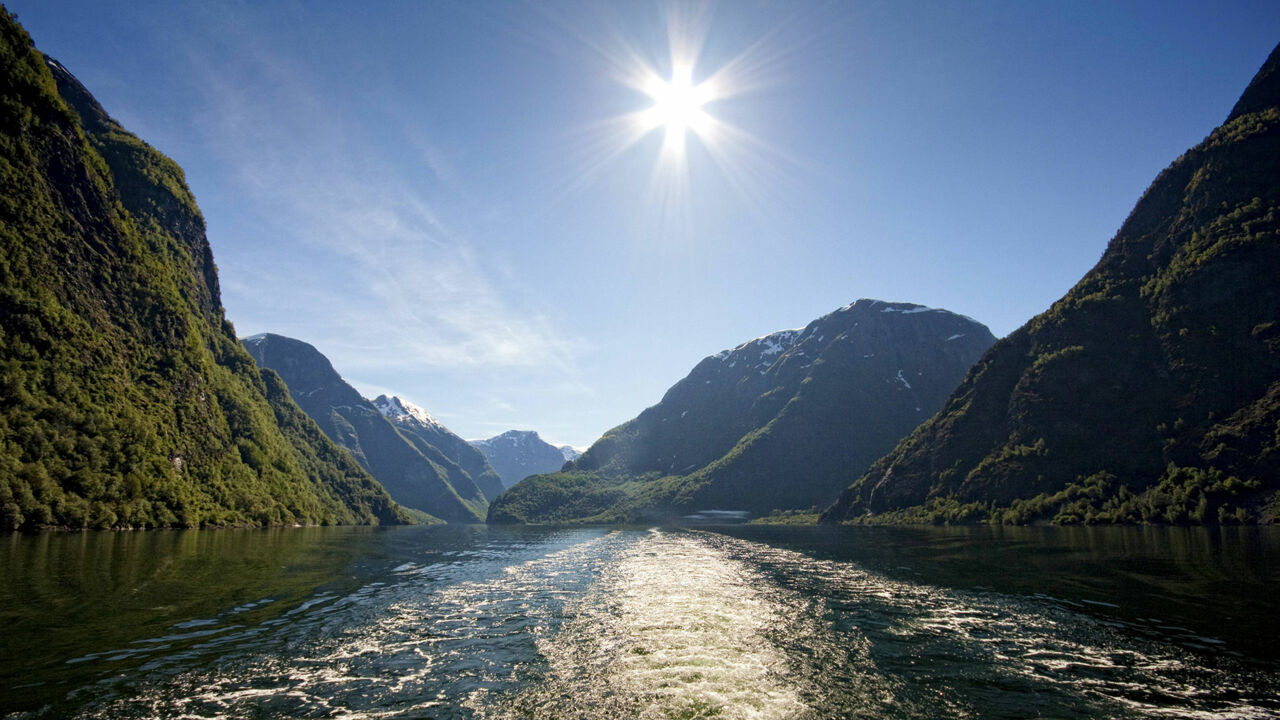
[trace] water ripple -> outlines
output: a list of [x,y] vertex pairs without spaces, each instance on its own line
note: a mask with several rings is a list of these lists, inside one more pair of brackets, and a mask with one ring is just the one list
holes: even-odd
[[[393,555],[383,568],[344,590],[322,589],[292,607],[278,607],[268,598],[174,626],[172,633],[78,660],[138,652],[145,660],[129,678],[109,678],[76,692],[85,717],[176,717],[196,719],[256,717],[411,718],[716,718],[760,720],[785,718],[1280,717],[1280,672],[1215,650],[1215,640],[1150,620],[1123,623],[1047,596],[1009,596],[986,589],[960,591],[886,577],[846,561],[817,559],[791,550],[711,532],[574,530],[541,536],[536,542],[486,539],[467,550]],[[271,614],[259,622],[249,621],[254,606]]]
[[1280,681],[1274,668],[1246,666],[1230,656],[1207,655],[1164,640],[1141,637],[1124,624],[1098,618],[1048,598],[1018,598],[987,591],[965,592],[890,579],[846,562],[814,559],[797,552],[721,535],[707,541],[751,562],[771,577],[772,584],[797,588],[804,595],[823,598],[830,627],[844,632],[859,631],[868,643],[869,654],[886,674],[899,680],[900,699],[917,705],[904,715],[1018,718],[1032,716],[1111,717],[1209,717],[1259,718],[1280,716]]

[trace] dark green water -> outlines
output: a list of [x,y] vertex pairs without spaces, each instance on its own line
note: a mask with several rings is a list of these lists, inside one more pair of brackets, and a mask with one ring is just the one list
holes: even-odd
[[346,717],[781,718],[1280,717],[1280,656],[1273,622],[1280,607],[1280,531],[1265,529],[1095,528],[809,528],[735,526],[692,530],[622,529],[357,528],[22,535],[0,536],[0,716],[133,718]]

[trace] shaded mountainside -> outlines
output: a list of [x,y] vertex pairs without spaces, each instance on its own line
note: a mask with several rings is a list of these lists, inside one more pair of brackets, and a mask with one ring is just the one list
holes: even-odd
[[875,460],[936,410],[994,339],[985,326],[955,313],[915,305],[863,299],[816,320],[802,329],[781,331],[706,358],[667,392],[661,402],[607,433],[561,473],[529,478],[502,496],[491,507],[489,522],[640,520],[713,509],[746,511],[754,514],[827,505]]
[[415,435],[402,434],[377,407],[341,378],[324,355],[306,342],[274,334],[260,334],[242,340],[243,345],[260,366],[274,371],[282,377],[295,403],[313,419],[330,439],[350,451],[360,465],[382,484],[398,503],[451,522],[479,522],[485,517],[488,501],[467,472],[442,452]]
[[34,49],[28,36],[6,11],[0,10],[0,528],[75,527],[137,527],[314,523],[395,523],[409,520],[383,489],[300,414],[271,373],[260,374],[223,315],[215,270],[202,219],[178,165],[117,125],[69,72]]
[[1098,263],[1063,299],[992,348],[938,413],[852,485],[824,516],[831,521],[859,519],[1022,522],[1201,522],[1274,521],[1280,508],[1280,115],[1280,48],[1276,49],[1223,125],[1161,173],[1142,197]]
[[567,460],[566,451],[543,441],[536,431],[511,430],[489,439],[471,442],[478,451],[482,452],[501,477],[505,487],[511,487],[530,475],[549,473],[560,470]]
[[484,454],[440,423],[423,409],[398,397],[380,395],[371,402],[389,421],[427,457],[434,457],[431,453],[439,453],[462,469],[470,478],[488,501],[496,498],[505,488],[498,472],[488,462]]

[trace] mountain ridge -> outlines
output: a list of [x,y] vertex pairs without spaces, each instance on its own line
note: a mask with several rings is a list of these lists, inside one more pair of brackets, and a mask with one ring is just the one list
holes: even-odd
[[564,448],[554,446],[541,439],[540,435],[535,431],[509,430],[488,439],[471,441],[471,445],[483,453],[501,477],[505,489],[515,485],[528,476],[559,470],[567,462]]
[[397,502],[450,522],[479,522],[489,502],[467,472],[442,452],[415,434],[402,433],[375,405],[342,379],[329,360],[312,345],[299,340],[271,333],[261,333],[244,339],[242,343],[259,366],[273,370],[282,377],[295,403],[315,421],[329,438],[352,453],[359,464],[384,486]]
[[[798,329],[780,330],[706,357],[666,392],[660,402],[607,433],[560,473],[526,479],[491,505],[489,522],[615,520],[627,521],[704,509],[737,509],[757,514],[831,503],[854,470],[859,472],[930,414],[994,339],[984,326],[951,311],[863,298],[827,314]],[[803,478],[791,472],[807,453],[820,453],[823,459],[809,463]],[[567,503],[569,510],[556,509],[555,502]]]
[[1063,298],[992,348],[938,413],[858,479],[824,515],[827,521],[1004,522],[1208,522],[1273,521],[1280,516],[1280,291],[1280,177],[1280,46],[1276,47],[1222,125],[1162,171],[1143,194],[1097,264]]
[[420,407],[398,397],[383,394],[372,400],[373,405],[428,457],[433,457],[432,452],[438,452],[463,470],[488,501],[493,501],[504,489],[501,477],[488,462],[485,456],[465,440],[455,434]]

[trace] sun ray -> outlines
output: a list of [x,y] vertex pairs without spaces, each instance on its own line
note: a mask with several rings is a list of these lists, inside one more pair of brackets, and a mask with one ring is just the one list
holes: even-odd
[[637,108],[580,125],[552,157],[567,170],[556,175],[566,180],[546,189],[564,200],[594,184],[640,145],[655,147],[646,202],[653,213],[644,217],[661,225],[655,231],[663,236],[681,226],[678,215],[688,212],[694,190],[693,179],[705,168],[716,168],[727,189],[756,211],[764,207],[769,196],[790,180],[786,169],[795,163],[788,154],[717,114],[734,108],[741,96],[779,85],[832,39],[795,31],[813,23],[783,22],[727,60],[713,64],[706,62],[704,47],[710,31],[713,5],[670,4],[664,6],[665,53],[641,46],[634,26],[598,6],[586,14],[569,15],[539,6],[553,25],[557,38],[569,32],[614,82],[635,92]]

